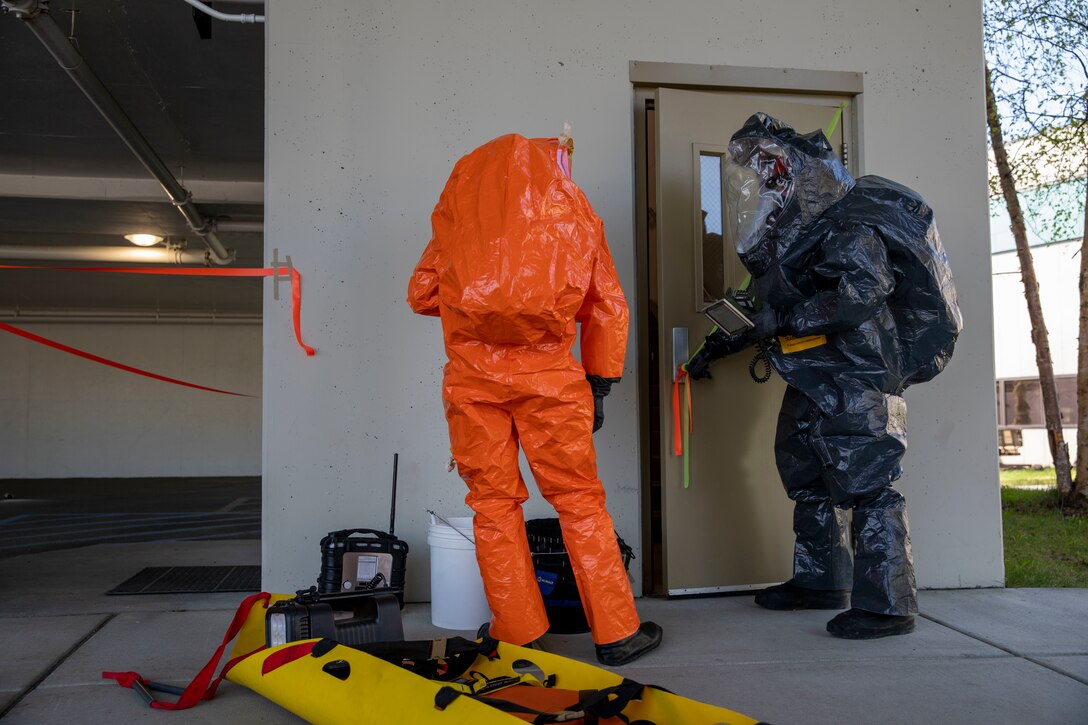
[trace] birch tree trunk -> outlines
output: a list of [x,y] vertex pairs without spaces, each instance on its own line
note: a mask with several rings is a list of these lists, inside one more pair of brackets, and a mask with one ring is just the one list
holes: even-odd
[[[1072,500],[1073,489],[1068,447],[1064,440],[1048,335],[1041,307],[1038,284],[1015,183],[1004,145],[1000,120],[992,88],[991,72],[986,65],[987,120],[1002,192],[1009,215],[1019,260],[1032,330],[1040,381],[1048,440],[1056,471],[1059,494],[1063,502]],[[1081,324],[1082,334],[1086,324],[1082,311]],[[1081,284],[1085,284],[1082,273]]]

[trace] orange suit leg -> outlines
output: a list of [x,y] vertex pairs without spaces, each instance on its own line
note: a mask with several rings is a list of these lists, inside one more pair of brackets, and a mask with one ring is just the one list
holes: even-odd
[[580,595],[595,643],[600,644],[615,642],[634,633],[641,624],[616,538],[613,522],[605,507],[605,492],[597,474],[595,451],[592,439],[593,402],[589,386],[580,372],[577,376],[551,389],[557,397],[533,397],[519,399],[514,406],[514,419],[526,457],[541,492],[556,510]]
[[510,411],[502,403],[481,402],[482,391],[446,386],[446,415],[450,433],[451,449],[461,475],[469,487],[466,503],[475,511],[474,526],[477,557],[487,599],[493,616],[490,633],[500,640],[520,645],[530,642],[547,632],[549,624],[529,551],[521,505],[528,497],[528,492],[520,473],[518,461],[518,438]]

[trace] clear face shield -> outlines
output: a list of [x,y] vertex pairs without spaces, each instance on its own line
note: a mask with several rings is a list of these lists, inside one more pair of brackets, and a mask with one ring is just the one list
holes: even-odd
[[752,250],[764,236],[777,222],[779,213],[791,199],[793,186],[788,157],[780,148],[772,144],[760,145],[754,152],[746,165],[738,164],[731,158],[727,158],[724,172],[725,178],[725,208],[723,232],[728,243],[732,244],[738,253],[743,255]]

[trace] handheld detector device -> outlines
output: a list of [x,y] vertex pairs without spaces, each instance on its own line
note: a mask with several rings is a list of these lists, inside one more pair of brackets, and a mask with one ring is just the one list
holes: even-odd
[[726,297],[711,304],[702,310],[702,313],[724,332],[730,335],[734,335],[754,327],[752,322],[743,311]]

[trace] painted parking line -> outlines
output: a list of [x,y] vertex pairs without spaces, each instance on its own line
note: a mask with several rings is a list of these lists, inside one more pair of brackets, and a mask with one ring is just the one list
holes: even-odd
[[236,499],[218,510],[219,513],[230,512],[246,503],[250,500],[248,497],[242,497]]
[[92,521],[54,521],[47,515],[29,516],[13,525],[0,529],[0,550],[20,550],[33,547],[40,548],[52,543],[64,546],[136,535],[169,538],[176,534],[197,531],[232,529],[238,531],[252,532],[258,537],[260,530],[260,515],[255,513],[237,512],[224,513],[208,512],[204,513],[172,514],[156,516],[121,514],[97,517]]
[[259,522],[260,514],[241,512],[232,512],[228,514],[221,514],[217,512],[198,513],[151,516],[120,514],[74,523],[52,521],[48,515],[42,515],[31,520],[20,522],[18,526],[3,531],[3,537],[17,537],[23,539],[34,539],[53,538],[69,533],[77,535],[91,531],[103,534],[139,528],[150,529],[164,525],[183,528],[157,529],[165,533],[181,530],[189,526],[197,526],[209,521],[217,521],[218,525],[247,524]]
[[[259,529],[248,529],[236,526],[233,522],[218,525],[196,526],[166,531],[156,530],[148,530],[123,533],[68,538],[64,540],[65,548],[101,543],[108,543],[131,539],[168,541],[223,538],[225,532],[238,538],[249,537],[256,538],[260,533]],[[11,552],[41,548],[42,544],[28,543],[24,542],[11,545],[0,544],[0,551]]]
[[25,532],[15,529],[9,532],[5,531],[4,538],[51,538],[66,532],[77,536],[89,533],[100,532],[123,531],[136,528],[146,528],[151,530],[166,531],[210,524],[218,526],[260,523],[260,517],[252,514],[236,514],[164,519],[132,519],[95,527],[80,526],[76,527],[53,526],[44,531],[41,525],[29,527]]

